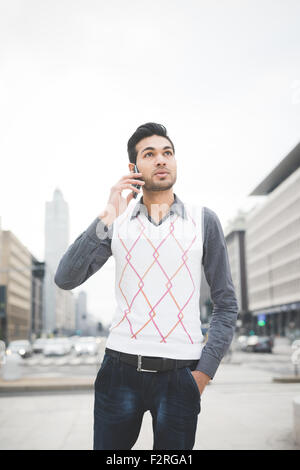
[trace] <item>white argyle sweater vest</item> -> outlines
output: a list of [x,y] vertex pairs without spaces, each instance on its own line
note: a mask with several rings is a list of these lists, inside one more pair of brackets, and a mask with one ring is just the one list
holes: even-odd
[[200,296],[201,268],[203,248],[202,231],[202,207],[184,204],[187,220],[176,213],[170,215],[157,227],[141,212],[134,219],[129,220],[137,200],[132,200],[123,214],[114,220],[111,244],[112,254],[115,260],[115,290],[116,306],[106,345],[107,347],[118,351],[146,356],[155,356],[179,359],[200,359],[203,344],[200,316]]

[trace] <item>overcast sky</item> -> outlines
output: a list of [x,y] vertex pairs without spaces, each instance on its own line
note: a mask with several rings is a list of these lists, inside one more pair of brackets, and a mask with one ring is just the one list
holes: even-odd
[[[70,209],[71,229],[70,244],[83,231],[105,207],[111,186],[128,172],[127,141],[138,126],[150,121],[164,124],[175,146],[178,171],[174,192],[184,201],[207,206],[217,213],[224,228],[239,208],[251,208],[260,198],[247,197],[254,188],[300,140],[300,0],[179,0],[0,0],[0,152],[1,156],[0,211],[3,229],[12,231],[40,261],[44,256],[44,222],[45,201],[50,200],[56,187],[61,189]],[[114,307],[114,262],[111,258],[103,268],[78,289],[87,290],[89,311],[109,324]]]

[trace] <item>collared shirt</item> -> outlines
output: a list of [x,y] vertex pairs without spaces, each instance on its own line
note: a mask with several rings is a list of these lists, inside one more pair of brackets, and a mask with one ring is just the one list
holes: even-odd
[[[210,287],[211,298],[213,305],[213,310],[209,328],[208,339],[203,349],[196,369],[201,371],[213,378],[220,363],[231,343],[234,334],[238,310],[238,304],[232,279],[226,243],[220,221],[216,213],[212,210],[204,206],[202,213],[203,220],[202,227],[203,252],[202,263],[206,279]],[[79,235],[60,260],[54,279],[56,284],[62,289],[70,290],[84,283],[87,279],[101,268],[112,254],[111,245],[111,236],[113,224],[108,228],[98,216],[85,231]],[[184,204],[174,192],[174,200],[167,214],[156,224],[148,213],[142,197],[136,202],[130,221],[142,211],[154,225],[161,225],[171,213],[176,213],[185,219],[187,216]],[[102,234],[106,232],[108,236],[99,238],[97,231],[100,227]]]
[[136,217],[141,213],[144,213],[149,220],[151,222],[155,225],[160,225],[168,218],[170,214],[175,214],[175,213],[184,218],[187,219],[187,214],[184,205],[177,195],[174,192],[174,200],[170,207],[170,208],[167,214],[160,220],[158,224],[156,224],[148,213],[147,207],[145,205],[143,201],[143,195],[140,199],[136,204],[133,210],[130,220],[131,220]]

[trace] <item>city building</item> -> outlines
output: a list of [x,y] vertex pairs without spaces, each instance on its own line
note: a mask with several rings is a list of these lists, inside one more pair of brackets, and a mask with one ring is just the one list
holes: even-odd
[[65,333],[73,331],[75,327],[75,303],[72,292],[62,290],[55,284],[54,279],[55,273],[60,260],[67,249],[69,244],[69,210],[67,202],[64,200],[63,195],[60,189],[56,188],[53,194],[53,199],[46,202],[45,213],[45,261],[46,265],[45,272],[44,290],[43,325],[44,333],[48,334],[59,333]]
[[248,305],[252,315],[252,328],[256,333],[282,335],[292,337],[300,337],[300,143],[258,184],[249,196],[265,196],[265,200],[249,212],[246,218],[246,251],[248,295]]
[[105,329],[101,321],[96,319],[93,315],[88,312],[87,305],[87,296],[86,292],[82,290],[77,294],[76,301],[76,333],[82,336],[89,336],[91,335],[96,336],[105,334]]
[[32,304],[31,311],[31,339],[33,339],[41,336],[43,331],[43,282],[45,270],[45,262],[40,262],[32,255],[32,293],[31,300]]
[[29,251],[18,239],[11,231],[3,230],[1,234],[0,267],[0,339],[7,343],[13,340],[22,339],[30,339],[31,327],[31,306],[32,260],[32,256]]
[[224,232],[227,248],[232,278],[238,303],[239,312],[238,323],[238,327],[240,328],[240,332],[247,332],[251,326],[251,316],[249,312],[248,305],[247,278],[246,260],[245,239],[245,225],[246,213],[240,210],[235,219],[229,222]]
[[70,335],[74,333],[75,327],[75,304],[76,300],[72,291],[66,291],[59,288],[55,285],[55,310],[56,318],[55,327],[53,331],[55,334]]

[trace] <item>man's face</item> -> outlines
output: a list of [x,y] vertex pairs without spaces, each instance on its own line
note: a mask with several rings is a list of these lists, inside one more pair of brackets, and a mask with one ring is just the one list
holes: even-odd
[[[136,144],[137,156],[136,164],[138,168],[138,171],[142,173],[141,179],[145,181],[143,188],[150,191],[162,191],[170,189],[175,184],[177,177],[177,165],[173,149],[168,139],[162,136],[153,135],[153,136],[144,138]],[[155,174],[159,171],[165,171],[165,174]]]

